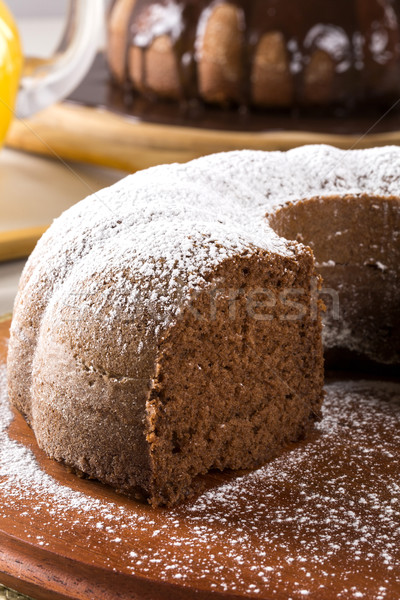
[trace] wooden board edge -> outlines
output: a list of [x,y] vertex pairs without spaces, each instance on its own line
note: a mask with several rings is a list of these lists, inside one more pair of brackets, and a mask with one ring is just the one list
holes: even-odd
[[[79,562],[23,542],[0,531],[0,580],[3,585],[38,600],[87,600],[92,597],[98,600],[155,600],[191,600],[194,596],[199,600],[226,600],[226,594],[191,588],[167,582],[157,581],[134,575],[128,575],[117,571]],[[243,596],[229,595],[229,600],[243,600]]]
[[214,130],[146,123],[116,114],[101,108],[94,108],[68,103],[63,103],[52,106],[28,120],[15,120],[10,128],[6,141],[7,147],[32,152],[65,160],[81,161],[97,165],[132,171],[163,163],[184,162],[209,153],[241,149],[284,150],[303,145],[316,144],[328,144],[344,149],[364,148],[392,144],[400,144],[400,131],[380,134],[346,135],[315,133],[303,131],[249,132],[238,132]]

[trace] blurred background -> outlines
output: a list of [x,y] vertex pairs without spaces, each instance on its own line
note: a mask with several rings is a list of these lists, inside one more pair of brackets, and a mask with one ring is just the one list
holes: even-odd
[[[94,191],[111,184],[125,174],[120,171],[72,162],[65,162],[54,157],[43,157],[4,147],[0,151],[0,315],[11,312],[19,278],[26,259],[14,259],[19,254],[24,254],[24,246],[28,248],[44,227],[65,210]],[[16,19],[25,55],[44,58],[52,55],[59,43],[64,30],[69,4],[69,0],[43,0],[36,2],[29,0],[8,0],[7,4]]]
[[40,57],[44,57],[50,55],[56,47],[63,30],[64,19],[67,12],[68,0],[42,0],[40,3],[27,0],[9,0],[8,5],[17,21],[24,49],[27,54]]
[[42,0],[40,2],[32,2],[32,0],[9,0],[8,3],[16,18],[26,17],[30,18],[35,17],[43,17],[60,16],[64,14],[68,4],[68,0]]
[[[344,148],[358,148],[400,143],[400,45],[393,43],[386,48],[391,39],[382,20],[376,60],[370,74],[374,86],[364,88],[370,93],[387,89],[376,84],[375,73],[379,74],[378,83],[391,81],[397,90],[395,100],[390,96],[385,105],[367,101],[361,110],[353,111],[362,84],[370,76],[362,71],[361,78],[347,88],[351,80],[343,69],[343,57],[337,50],[338,39],[347,52],[358,39],[354,32],[346,40],[331,33],[343,29],[329,24],[321,27],[324,3],[316,2],[317,14],[306,12],[305,20],[310,20],[310,32],[318,33],[314,45],[305,42],[300,90],[314,93],[303,115],[295,91],[296,85],[290,86],[293,99],[286,105],[286,78],[292,79],[292,67],[298,65],[298,52],[291,49],[282,71],[278,40],[272,48],[278,57],[271,71],[268,59],[271,47],[264,52],[263,61],[253,63],[254,69],[266,64],[262,77],[257,79],[249,69],[237,79],[234,93],[230,90],[230,69],[222,77],[221,85],[207,94],[201,93],[198,80],[194,94],[187,95],[184,83],[176,80],[176,48],[162,42],[163,52],[139,45],[121,53],[118,49],[129,22],[123,14],[114,20],[115,12],[107,11],[110,0],[81,3],[77,0],[5,0],[13,14],[21,37],[26,71],[29,85],[37,74],[35,84],[45,81],[60,65],[71,64],[71,42],[82,27],[89,24],[90,53],[85,45],[68,73],[76,76],[86,60],[86,70],[64,94],[52,94],[54,86],[46,89],[47,107],[39,106],[11,122],[0,154],[0,315],[11,312],[19,278],[25,259],[42,233],[60,213],[76,202],[123,177],[127,173],[163,163],[184,162],[205,154],[247,148],[267,150],[284,150],[305,144],[324,143]],[[284,74],[285,78],[278,104],[255,102],[255,81],[269,94],[274,85],[276,72]],[[209,36],[218,52],[211,57],[207,68],[226,66],[227,60],[220,65],[216,59],[225,43],[214,24]],[[108,52],[120,67],[110,69],[101,50],[105,48],[106,11],[108,15],[109,44]],[[166,85],[166,90],[175,87],[175,101],[164,101],[156,95]],[[16,104],[9,100],[1,105],[4,124],[16,112],[9,109]],[[376,34],[376,21],[363,29],[365,41]],[[197,44],[180,58],[195,62]],[[387,72],[381,65],[392,55],[396,58],[394,67]],[[168,64],[173,78],[165,84],[164,77]],[[25,78],[19,79],[19,72],[14,81],[24,91]],[[336,106],[338,89],[343,95],[344,105]],[[242,85],[249,73],[249,96]],[[327,89],[329,93],[321,104],[320,92]],[[98,17],[80,12],[89,7]],[[149,78],[151,60],[157,65]],[[150,39],[155,31],[145,32],[145,39]],[[284,14],[285,3],[277,2]],[[154,45],[164,37],[158,33]],[[71,24],[64,36],[69,15]],[[301,79],[296,74],[292,83]],[[228,57],[229,44],[224,48]],[[382,1],[374,0],[381,7]]]

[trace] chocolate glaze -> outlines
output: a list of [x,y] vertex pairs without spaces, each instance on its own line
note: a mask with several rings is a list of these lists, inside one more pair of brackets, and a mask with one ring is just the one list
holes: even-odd
[[[313,104],[313,100],[304,92],[304,74],[313,54],[318,50],[324,51],[334,64],[334,79],[329,101],[350,107],[358,103],[372,99],[384,99],[390,102],[400,94],[400,43],[399,28],[399,0],[230,0],[229,4],[236,6],[243,28],[242,61],[242,80],[235,96],[228,99],[239,104],[248,106],[252,104],[252,91],[251,78],[254,55],[263,36],[271,31],[283,34],[293,85],[293,95],[292,104],[297,106]],[[145,55],[154,40],[161,35],[167,35],[171,41],[176,61],[181,99],[188,100],[201,97],[197,70],[199,57],[198,38],[214,8],[227,0],[136,0],[127,26],[128,30],[125,66],[128,81],[128,67],[129,49],[134,46],[142,49],[141,91],[146,91],[147,77]]]
[[378,104],[365,104],[355,112],[336,107],[325,110],[305,109],[259,110],[255,108],[251,110],[234,107],[227,109],[216,106],[206,105],[198,101],[182,103],[163,101],[153,101],[125,90],[111,80],[105,57],[99,53],[91,70],[81,84],[69,97],[69,102],[94,107],[101,107],[130,119],[167,125],[175,125],[208,129],[256,132],[269,131],[304,131],[329,134],[362,135],[366,132],[377,133],[400,131],[400,102],[390,111]]

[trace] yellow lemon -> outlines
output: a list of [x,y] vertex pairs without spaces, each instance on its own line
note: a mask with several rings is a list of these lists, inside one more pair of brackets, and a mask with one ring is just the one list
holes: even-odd
[[13,111],[23,64],[23,57],[21,44],[17,28],[13,18],[6,5],[0,0],[0,143],[2,142],[6,134],[8,127],[13,116]]

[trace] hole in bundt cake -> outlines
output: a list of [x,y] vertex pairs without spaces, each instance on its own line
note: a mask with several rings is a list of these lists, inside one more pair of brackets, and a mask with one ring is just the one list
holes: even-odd
[[323,278],[322,298],[327,307],[323,317],[323,338],[328,364],[344,368],[348,363],[361,369],[363,365],[370,367],[370,361],[391,364],[400,362],[400,292],[399,288],[400,242],[400,203],[398,198],[392,197],[387,198],[363,196],[356,197],[350,195],[343,197],[314,198],[295,204],[290,202],[270,217],[271,224],[278,234],[289,239],[296,239],[311,247],[315,253],[317,269]]

